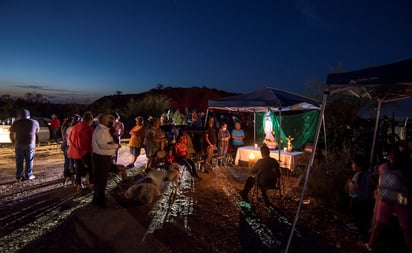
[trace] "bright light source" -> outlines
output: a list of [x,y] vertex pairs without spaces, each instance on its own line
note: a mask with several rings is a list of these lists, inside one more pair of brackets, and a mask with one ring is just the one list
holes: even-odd
[[256,158],[254,154],[255,153],[250,153],[248,159],[249,157],[249,168],[252,168],[254,164]]

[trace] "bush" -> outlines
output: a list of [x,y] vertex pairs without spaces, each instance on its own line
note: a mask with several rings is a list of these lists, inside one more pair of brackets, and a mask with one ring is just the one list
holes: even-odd
[[341,152],[329,152],[326,154],[322,154],[321,157],[315,157],[308,183],[308,188],[307,193],[325,203],[333,208],[341,209],[347,207],[347,195],[344,191],[344,187],[347,180],[352,175],[351,162],[352,157],[346,149]]

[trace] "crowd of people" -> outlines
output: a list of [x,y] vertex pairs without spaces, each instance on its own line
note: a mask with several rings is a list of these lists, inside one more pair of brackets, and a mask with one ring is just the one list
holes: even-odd
[[[57,136],[61,136],[61,147],[64,157],[63,173],[64,177],[64,185],[74,184],[77,190],[89,189],[94,191],[93,203],[100,206],[105,204],[104,190],[107,182],[108,173],[112,171],[121,174],[124,179],[125,170],[135,167],[135,164],[143,149],[147,160],[143,173],[147,173],[152,169],[157,169],[161,166],[167,169],[167,165],[174,163],[183,164],[194,178],[200,179],[195,162],[199,156],[195,150],[206,150],[205,160],[202,171],[207,172],[213,169],[212,160],[216,150],[220,159],[227,154],[231,138],[233,142],[233,147],[243,146],[245,135],[238,122],[231,133],[227,128],[227,124],[222,122],[219,129],[215,129],[215,121],[213,117],[210,118],[208,127],[203,137],[207,146],[200,148],[194,148],[191,136],[182,129],[172,128],[168,133],[160,127],[162,122],[164,123],[164,115],[158,118],[149,117],[146,121],[142,116],[135,117],[135,124],[130,130],[126,129],[118,113],[93,115],[89,110],[81,116],[77,114],[65,118],[61,123],[56,115],[52,114],[53,126],[51,139],[57,142]],[[26,109],[18,112],[18,118],[11,128],[10,136],[15,144],[16,156],[16,179],[20,181],[34,179],[33,170],[34,153],[36,146],[35,137],[39,130],[37,121],[30,119],[30,113]],[[130,136],[128,145],[130,156],[129,163],[123,166],[118,164],[119,150],[121,146],[121,140],[127,130]],[[60,133],[55,130],[58,125]],[[225,164],[219,160],[219,165]],[[22,166],[25,160],[26,166]]]
[[[200,179],[195,162],[196,153],[190,136],[183,130],[173,129],[167,134],[161,127],[161,118],[149,118],[145,120],[140,116],[135,117],[135,125],[128,131],[130,138],[128,144],[130,155],[130,162],[125,166],[118,164],[119,150],[122,138],[126,130],[118,113],[110,114],[100,114],[95,117],[91,112],[86,112],[81,116],[76,114],[63,120],[60,128],[62,139],[61,148],[64,155],[63,172],[66,184],[72,180],[79,191],[86,188],[85,178],[88,178],[87,187],[94,191],[93,203],[99,206],[106,206],[105,190],[109,172],[119,173],[126,180],[126,169],[135,167],[136,160],[144,149],[147,162],[143,173],[159,168],[160,163],[165,164],[177,163],[185,166],[194,178]],[[354,222],[346,225],[347,230],[362,234],[366,240],[365,249],[371,251],[376,247],[383,230],[396,217],[400,226],[407,249],[412,253],[412,210],[411,206],[412,180],[412,141],[399,141],[391,145],[385,161],[372,169],[364,156],[355,156],[352,161],[353,174],[347,184],[347,190],[350,201],[349,208]],[[16,165],[16,179],[19,181],[36,179],[33,173],[33,165],[36,143],[35,139],[39,129],[38,121],[30,119],[30,112],[25,109],[17,113],[17,119],[10,128],[10,138],[15,145]],[[227,154],[229,148],[236,149],[244,144],[245,135],[240,122],[236,122],[234,129],[229,131],[225,122],[220,122],[218,130],[214,118],[210,116],[203,138],[205,156],[203,165],[205,173],[213,169],[212,158],[217,154],[217,158],[222,158]],[[266,198],[266,188],[275,187],[279,183],[280,167],[278,162],[269,156],[270,152],[268,146],[264,145],[260,149],[262,157],[251,170],[251,174],[247,179],[243,189],[240,193],[243,199],[247,200],[248,194],[254,185],[258,185],[262,190],[264,198]],[[225,166],[224,162],[219,160],[218,165]]]

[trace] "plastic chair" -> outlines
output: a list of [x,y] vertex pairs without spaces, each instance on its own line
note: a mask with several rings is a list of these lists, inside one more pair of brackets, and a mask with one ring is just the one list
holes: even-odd
[[258,176],[256,176],[255,185],[254,187],[255,189],[256,203],[258,206],[259,202],[259,189],[262,190],[262,189],[267,191],[270,190],[274,190],[275,192],[275,197],[276,195],[276,191],[279,195],[279,199],[280,198],[282,197],[281,182],[281,175],[278,175],[280,176],[276,178],[276,182],[273,185],[264,187],[258,184],[259,180]]

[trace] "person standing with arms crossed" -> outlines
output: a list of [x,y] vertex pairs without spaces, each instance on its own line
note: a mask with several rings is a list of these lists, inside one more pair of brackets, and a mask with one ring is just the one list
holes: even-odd
[[[32,171],[33,165],[36,142],[36,135],[40,130],[39,124],[36,120],[30,119],[30,113],[26,108],[18,113],[17,117],[18,119],[14,122],[10,128],[10,138],[12,142],[15,146],[16,164],[16,177],[17,181],[31,180],[35,178]],[[25,161],[25,170],[23,170],[23,164]]]
[[235,128],[233,129],[231,133],[232,138],[233,152],[235,156],[237,152],[237,150],[240,146],[244,146],[244,142],[245,134],[243,129],[241,129],[241,124],[240,122],[236,122],[235,124]]

